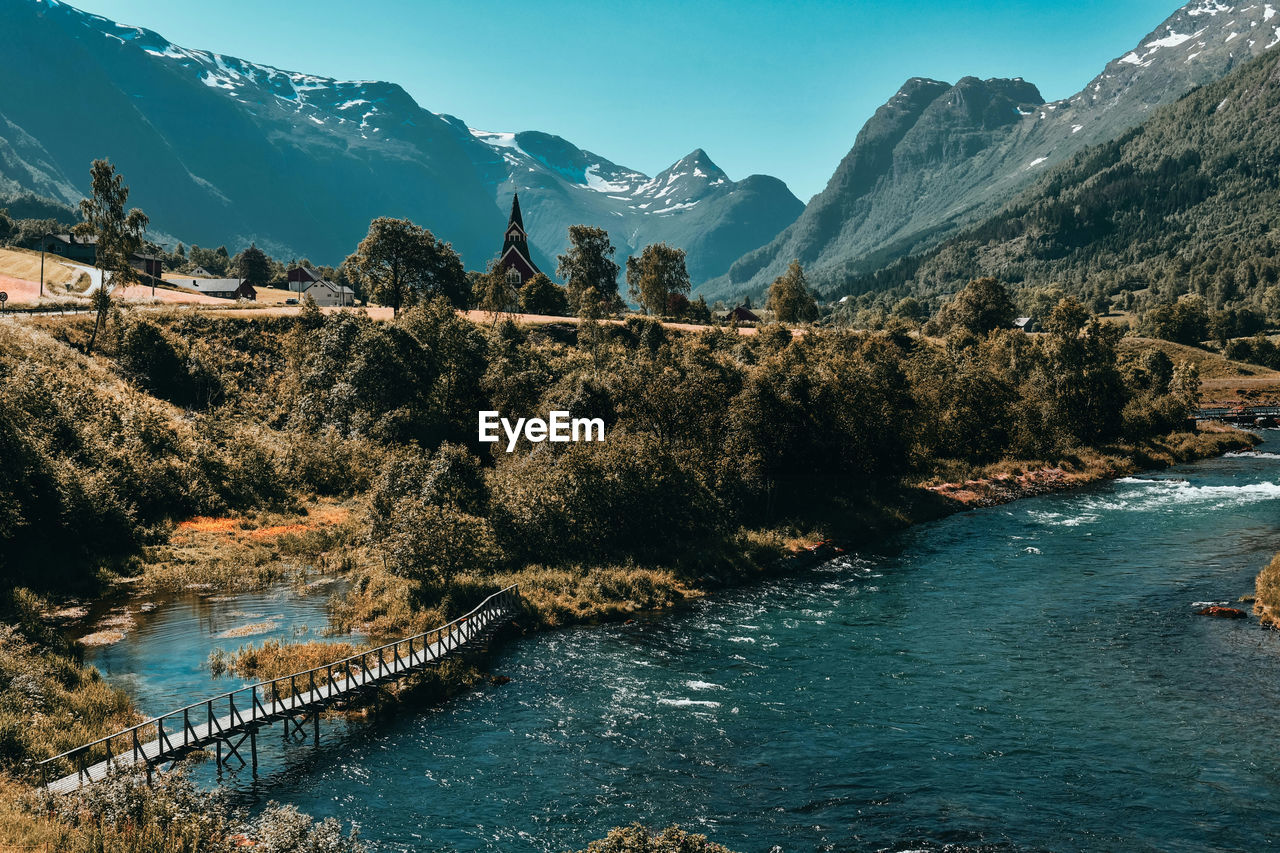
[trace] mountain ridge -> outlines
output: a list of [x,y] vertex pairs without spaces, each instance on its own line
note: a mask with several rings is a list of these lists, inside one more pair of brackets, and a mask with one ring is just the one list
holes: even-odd
[[[982,127],[972,113],[935,111],[935,123],[928,123],[925,107],[915,116],[927,122],[907,129],[892,149],[869,159],[863,152],[884,143],[877,126],[887,121],[881,114],[905,94],[963,99],[984,94],[979,86],[1026,84],[1020,79],[979,81],[966,77],[945,91],[935,91],[940,82],[912,77],[867,123],[825,189],[811,200],[804,213],[773,240],[732,263],[728,273],[701,288],[708,298],[760,293],[794,258],[802,261],[815,284],[826,289],[928,246],[995,211],[1046,171],[1087,146],[1115,138],[1144,119],[1155,108],[1174,101],[1193,88],[1224,76],[1240,62],[1280,42],[1280,19],[1272,3],[1225,4],[1214,0],[1193,0],[1176,11],[1126,54],[1111,60],[1078,94],[1056,101],[1018,105],[1016,121],[1007,112],[997,127]],[[846,174],[858,159],[879,164],[870,181],[851,182]]]
[[[622,257],[660,239],[690,249],[709,230],[716,235],[699,256],[690,253],[691,274],[704,278],[723,272],[731,258],[767,241],[804,207],[779,181],[766,194],[743,182],[691,182],[690,175],[662,198],[679,199],[676,205],[652,206],[658,199],[609,198],[613,186],[624,180],[633,188],[655,180],[540,131],[486,134],[451,116],[429,112],[395,82],[335,80],[173,44],[153,30],[114,22],[54,0],[22,0],[0,9],[0,26],[15,34],[16,49],[0,59],[0,66],[16,84],[0,94],[0,195],[34,192],[71,205],[79,199],[90,159],[109,155],[131,183],[134,201],[166,232],[205,244],[259,245],[276,254],[336,263],[354,247],[375,215],[408,216],[454,244],[470,267],[481,268],[498,250],[511,192],[522,193],[540,266],[566,248],[568,224],[591,223],[611,230]],[[34,101],[17,92],[46,92]],[[91,139],[81,139],[80,128],[92,128]],[[51,42],[60,60],[48,60]],[[688,157],[661,173],[666,178]]]

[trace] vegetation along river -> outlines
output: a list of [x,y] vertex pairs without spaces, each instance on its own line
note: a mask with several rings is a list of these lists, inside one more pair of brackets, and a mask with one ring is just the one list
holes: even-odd
[[[326,726],[321,750],[296,745],[264,761],[264,777],[253,787],[245,773],[224,782],[249,801],[283,800],[315,815],[355,820],[375,851],[575,850],[616,824],[681,822],[739,851],[902,850],[955,845],[1015,850],[1234,850],[1263,848],[1280,833],[1280,634],[1258,630],[1256,623],[1195,617],[1201,602],[1226,602],[1252,590],[1253,576],[1280,547],[1280,439],[1274,431],[1256,451],[1122,480],[1093,489],[962,514],[902,533],[874,552],[838,560],[805,574],[726,592],[679,612],[636,623],[552,632],[511,642],[496,653],[490,669],[514,679],[504,687],[487,686],[433,710],[396,715],[381,725]],[[201,667],[210,647],[240,642],[209,639],[220,619],[191,620],[191,603],[165,606],[122,644],[97,652],[96,662],[154,711],[211,686]],[[224,603],[280,616],[280,625],[323,623],[318,597]]]

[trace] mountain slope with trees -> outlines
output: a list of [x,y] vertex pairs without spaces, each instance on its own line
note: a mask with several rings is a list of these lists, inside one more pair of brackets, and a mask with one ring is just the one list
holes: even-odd
[[423,108],[398,84],[375,81],[344,81],[282,70],[202,50],[182,48],[147,29],[119,24],[52,0],[15,0],[0,5],[0,31],[6,35],[0,71],[0,207],[22,216],[34,216],[28,195],[74,206],[85,192],[83,164],[105,157],[131,177],[137,200],[163,228],[150,237],[171,245],[176,237],[206,245],[257,245],[278,257],[307,257],[336,266],[374,217],[406,218],[421,223],[454,246],[470,269],[482,269],[499,248],[513,190],[525,195],[525,213],[540,266],[567,247],[567,225],[585,223],[618,233],[623,257],[651,242],[665,242],[690,250],[690,272],[701,280],[723,273],[734,258],[768,240],[798,216],[803,206],[780,181],[760,175],[732,182],[699,149],[653,179],[545,133],[488,133]]
[[954,85],[918,78],[910,80],[870,120],[823,192],[813,198],[800,218],[767,245],[735,261],[727,274],[701,290],[709,298],[761,293],[794,260],[800,260],[817,286],[826,289],[911,253],[924,250],[995,211],[1054,167],[1088,146],[1112,140],[1195,87],[1218,79],[1280,41],[1280,19],[1271,5],[1194,0],[1177,11],[1126,55],[1112,61],[1079,94],[1046,104],[1035,87],[1019,79],[982,81],[968,76]]
[[1280,318],[1280,50],[1271,50],[1220,81],[1198,89],[1118,139],[1080,153],[997,214],[927,253],[897,262],[870,275],[852,278],[832,293],[854,294],[863,306],[888,305],[905,296],[936,302],[975,275],[995,275],[1027,292],[1054,286],[1093,301],[1095,309],[1115,305],[1145,314],[1148,322],[1171,327],[1154,333],[1191,343],[1209,336],[1233,337],[1258,331],[1263,320]]

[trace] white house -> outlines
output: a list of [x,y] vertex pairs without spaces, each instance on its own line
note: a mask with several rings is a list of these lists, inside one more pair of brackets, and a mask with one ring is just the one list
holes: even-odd
[[303,292],[312,298],[319,307],[348,306],[353,306],[355,301],[355,291],[343,285],[339,285],[324,279],[320,279],[311,283]]

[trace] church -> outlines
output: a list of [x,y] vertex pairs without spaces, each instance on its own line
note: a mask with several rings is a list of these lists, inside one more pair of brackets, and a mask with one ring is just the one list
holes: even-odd
[[540,272],[530,256],[527,233],[525,232],[517,193],[513,197],[509,222],[505,232],[504,241],[499,261],[507,270],[507,275],[514,281],[514,274],[518,273],[521,286]]

